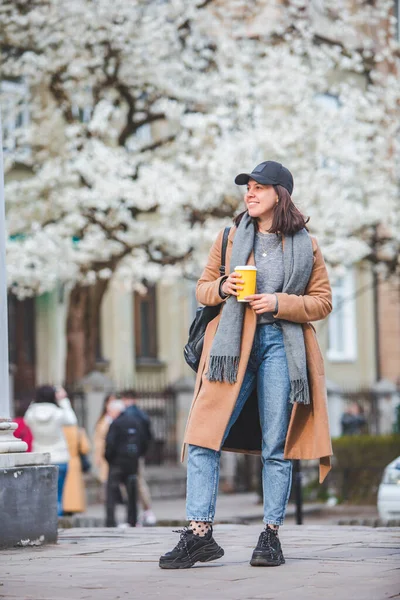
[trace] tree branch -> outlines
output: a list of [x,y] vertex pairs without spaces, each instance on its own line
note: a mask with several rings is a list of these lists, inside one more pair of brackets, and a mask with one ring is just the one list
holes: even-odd
[[213,0],[203,0],[202,2],[198,2],[197,7],[198,9],[202,9],[213,2],[215,1]]
[[157,141],[152,144],[142,147],[141,152],[153,151],[158,148],[165,145],[170,142],[174,141],[176,137],[176,135],[171,134],[171,135],[161,139]]

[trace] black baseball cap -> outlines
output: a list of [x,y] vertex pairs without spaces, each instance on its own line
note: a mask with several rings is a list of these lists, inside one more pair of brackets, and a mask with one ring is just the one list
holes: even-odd
[[242,173],[236,176],[235,181],[236,185],[246,185],[250,178],[264,185],[280,185],[286,189],[291,196],[294,185],[293,177],[289,170],[280,163],[273,161],[264,161],[255,167],[251,173]]

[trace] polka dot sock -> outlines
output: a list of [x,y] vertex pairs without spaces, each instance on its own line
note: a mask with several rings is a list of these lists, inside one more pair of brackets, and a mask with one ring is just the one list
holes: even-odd
[[265,526],[265,530],[271,530],[274,534],[278,536],[279,528],[275,528],[270,526],[271,525],[266,524]]
[[192,529],[193,533],[198,536],[203,537],[208,533],[211,528],[211,523],[207,522],[191,521],[189,526],[191,530]]

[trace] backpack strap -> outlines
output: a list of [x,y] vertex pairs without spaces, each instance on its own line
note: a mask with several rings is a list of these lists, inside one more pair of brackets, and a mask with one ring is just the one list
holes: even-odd
[[221,252],[221,264],[219,268],[220,273],[221,277],[225,275],[225,265],[226,251],[229,233],[231,228],[227,226],[224,230],[222,241]]

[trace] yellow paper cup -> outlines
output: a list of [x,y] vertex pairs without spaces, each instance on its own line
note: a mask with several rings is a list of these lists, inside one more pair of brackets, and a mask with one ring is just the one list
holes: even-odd
[[239,290],[239,294],[237,297],[237,301],[241,302],[245,302],[244,298],[248,296],[256,293],[256,278],[257,268],[254,266],[247,265],[245,266],[238,266],[235,268],[235,272],[239,273],[244,281],[243,290]]

